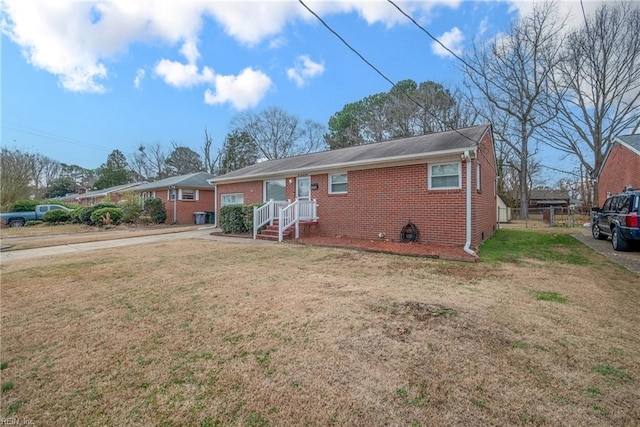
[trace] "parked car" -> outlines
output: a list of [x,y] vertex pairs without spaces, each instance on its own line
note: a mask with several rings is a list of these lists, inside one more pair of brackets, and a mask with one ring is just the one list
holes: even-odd
[[53,205],[36,205],[35,211],[11,212],[0,214],[0,224],[4,226],[15,227],[22,227],[29,221],[42,220],[45,214],[51,210],[55,210],[59,209],[69,211],[69,212],[73,210],[60,205],[51,204]]
[[608,198],[604,203],[602,209],[594,209],[593,213],[592,234],[595,239],[602,240],[611,238],[613,249],[617,251],[626,251],[630,249],[633,244],[640,244],[640,190],[629,189],[625,191]]

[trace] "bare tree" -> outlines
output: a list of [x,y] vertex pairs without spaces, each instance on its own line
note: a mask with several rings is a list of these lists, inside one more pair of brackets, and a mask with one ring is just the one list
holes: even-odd
[[50,185],[56,179],[60,178],[62,170],[62,166],[60,162],[39,154],[35,154],[34,157],[32,176],[34,196],[38,199],[43,198],[47,192]]
[[[553,117],[546,108],[549,104],[548,88],[551,73],[558,61],[561,42],[558,35],[562,24],[557,18],[554,5],[548,3],[535,6],[533,13],[514,22],[509,33],[494,40],[485,47],[475,47],[467,62],[472,66],[466,69],[470,89],[484,99],[490,107],[489,111],[499,115],[498,119],[505,123],[504,127],[496,129],[497,137],[509,145],[519,162],[519,185],[520,217],[524,219],[528,216],[528,183],[530,179],[528,168],[532,155],[530,145],[539,129],[547,124]],[[483,108],[477,112],[488,121],[496,121],[496,117],[487,115]]]
[[[633,133],[632,129],[640,124],[640,6],[631,2],[614,3],[603,3],[593,16],[585,18],[585,26],[569,35],[562,58],[553,77],[554,91],[557,95],[558,116],[553,126],[548,127],[546,134],[548,145],[577,157],[588,172],[593,174],[599,170],[614,137],[624,132]],[[594,202],[597,206],[597,182],[594,193]]]
[[31,194],[31,185],[33,178],[33,173],[35,160],[35,156],[17,149],[9,149],[3,146],[0,153],[0,206],[3,211],[9,209],[14,202],[21,199],[27,199]]
[[149,146],[140,145],[137,152],[133,154],[129,160],[129,163],[133,172],[138,180],[156,180],[165,178],[169,176],[166,163],[167,156],[164,150],[158,142]]
[[[259,113],[247,112],[235,117],[231,124],[231,132],[237,132],[248,135],[256,146],[261,156],[267,159],[277,159],[317,151],[320,141],[316,141],[316,128],[323,126],[319,124],[309,124],[314,122],[308,121],[301,125],[300,120],[296,115],[290,114],[278,107],[270,107]],[[311,130],[312,138],[308,137]]]
[[213,140],[205,127],[205,142],[203,148],[203,161],[205,169],[208,173],[215,174],[219,174],[219,167],[221,156],[221,150],[219,150],[215,157],[212,151]]

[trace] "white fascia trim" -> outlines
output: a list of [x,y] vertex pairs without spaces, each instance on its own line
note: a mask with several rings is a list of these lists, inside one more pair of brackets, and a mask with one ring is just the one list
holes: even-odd
[[293,169],[263,174],[247,176],[242,176],[225,179],[219,179],[213,178],[207,181],[213,184],[223,184],[271,179],[275,177],[288,176],[296,175],[300,173],[304,173],[308,174],[338,170],[349,170],[366,169],[370,166],[376,167],[395,166],[399,163],[406,164],[412,164],[421,163],[425,161],[436,159],[446,156],[456,154],[460,155],[467,151],[475,153],[476,149],[467,147],[468,148],[461,148],[434,152],[427,155],[423,154],[415,154],[399,156],[387,157],[379,159],[337,163],[313,167]]

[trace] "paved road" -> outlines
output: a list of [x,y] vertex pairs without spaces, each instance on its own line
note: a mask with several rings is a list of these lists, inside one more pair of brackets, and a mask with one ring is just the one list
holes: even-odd
[[610,240],[597,240],[592,237],[591,232],[589,228],[583,228],[579,233],[573,234],[576,238],[598,252],[604,255],[616,263],[640,275],[640,251],[636,249],[635,251],[627,252],[622,252],[614,251]]
[[218,236],[212,236],[210,233],[215,230],[209,228],[197,230],[139,237],[124,238],[83,243],[69,244],[39,248],[0,252],[0,263],[10,262],[9,261],[58,255],[109,248],[119,247],[168,241],[173,240],[194,238],[259,245],[268,245],[273,243],[268,241]]

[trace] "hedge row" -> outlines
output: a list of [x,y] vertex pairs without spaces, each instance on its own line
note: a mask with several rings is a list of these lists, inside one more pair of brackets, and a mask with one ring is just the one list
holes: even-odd
[[243,205],[231,205],[225,206],[220,209],[220,217],[219,219],[220,227],[223,233],[235,233],[237,234],[249,232],[253,232],[253,208],[262,206],[262,202],[257,204]]

